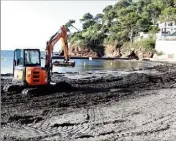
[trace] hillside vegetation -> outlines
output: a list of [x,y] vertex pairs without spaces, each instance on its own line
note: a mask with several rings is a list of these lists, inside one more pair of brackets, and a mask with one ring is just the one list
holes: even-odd
[[[101,57],[103,56],[110,57],[114,57],[129,56],[133,51],[138,57],[143,58],[148,57],[152,57],[154,51],[155,43],[155,39],[153,35],[159,31],[157,25],[158,21],[163,22],[165,21],[176,20],[176,0],[135,0],[137,1],[129,0],[121,0],[113,5],[109,5],[105,7],[102,11],[102,13],[98,13],[94,16],[90,13],[85,13],[80,20],[82,24],[82,31],[77,31],[69,35],[70,50],[72,56],[97,56]],[[137,41],[134,40],[136,36],[138,36],[139,32],[142,32],[150,34],[149,38]],[[74,26],[75,20],[73,19],[65,23],[68,30],[68,32],[70,28],[75,28]]]

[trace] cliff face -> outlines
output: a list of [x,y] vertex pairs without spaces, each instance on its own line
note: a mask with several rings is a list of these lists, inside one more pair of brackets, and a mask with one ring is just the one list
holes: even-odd
[[104,55],[99,55],[99,54],[88,47],[81,47],[73,45],[70,45],[69,48],[70,55],[76,57],[104,57],[102,56],[109,57],[129,57],[142,59],[145,58],[149,58],[153,57],[153,53],[154,52],[143,49],[139,48],[141,49],[132,49],[132,50],[121,48],[117,48],[116,46],[110,45],[105,45],[104,48]]
[[95,52],[91,49],[87,47],[80,47],[72,45],[70,45],[69,48],[70,55],[76,57],[97,57],[97,53]]
[[105,56],[108,57],[121,57],[121,53],[120,48],[116,48],[116,46],[110,45],[106,45],[105,48]]
[[139,48],[141,49],[130,49],[132,50],[128,49],[121,48],[120,51],[122,55],[122,57],[131,57],[140,59],[147,58],[152,58],[153,56],[153,52],[145,49]]
[[141,59],[146,58],[152,58],[153,56],[153,52],[152,51],[142,50],[137,50],[135,51],[137,56],[139,56],[137,57]]

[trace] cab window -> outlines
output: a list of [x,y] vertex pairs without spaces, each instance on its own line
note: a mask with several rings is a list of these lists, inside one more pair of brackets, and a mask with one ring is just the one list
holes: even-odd
[[24,59],[25,63],[25,65],[39,65],[40,63],[40,57],[39,59],[40,55],[40,54],[38,50],[25,50],[25,55],[24,53],[25,57],[25,61]]
[[23,50],[19,49],[16,49],[14,55],[14,60],[15,66],[23,66]]

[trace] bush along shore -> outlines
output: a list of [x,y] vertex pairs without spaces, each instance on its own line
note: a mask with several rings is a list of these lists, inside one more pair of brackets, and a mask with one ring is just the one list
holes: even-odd
[[[176,0],[171,0],[167,1],[159,0],[155,1],[151,0],[140,0],[136,1],[128,0],[121,0],[113,5],[109,5],[104,8],[101,13],[97,13],[95,16],[90,13],[85,13],[80,20],[82,24],[82,29],[78,29],[73,25],[76,21],[72,19],[65,23],[69,34],[68,36],[68,40],[70,51],[71,56],[82,57],[128,57],[145,58],[149,58],[153,57],[154,53],[158,53],[155,50],[155,46],[156,34],[159,30],[158,25],[159,22],[171,21],[176,20],[175,16],[176,14]],[[139,36],[141,32],[148,36],[146,37]]]

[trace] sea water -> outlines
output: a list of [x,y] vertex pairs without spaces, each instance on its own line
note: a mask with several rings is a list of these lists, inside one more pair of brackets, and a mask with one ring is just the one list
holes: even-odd
[[[65,73],[68,72],[80,72],[89,71],[106,70],[120,70],[136,68],[143,67],[151,66],[151,63],[149,62],[133,61],[123,60],[125,61],[119,60],[97,60],[91,59],[93,60],[85,59],[72,59],[69,61],[75,61],[76,63],[76,64],[74,68],[70,67],[53,67],[53,72]],[[13,71],[13,50],[1,50],[1,74],[12,73]],[[43,59],[41,59],[41,65],[44,66],[45,60]],[[42,55],[40,56],[44,57],[44,52],[41,52]],[[58,59],[61,60],[63,59]]]

